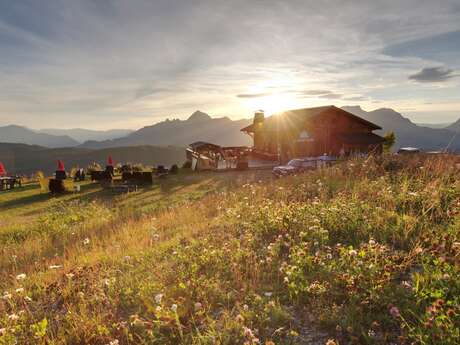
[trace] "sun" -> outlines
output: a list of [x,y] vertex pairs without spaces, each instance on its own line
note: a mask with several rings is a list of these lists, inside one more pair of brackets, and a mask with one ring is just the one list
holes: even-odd
[[245,107],[252,110],[262,110],[268,115],[274,114],[290,109],[295,108],[297,102],[295,98],[291,95],[285,94],[279,93],[281,94],[272,94],[264,96],[256,97],[245,100]]

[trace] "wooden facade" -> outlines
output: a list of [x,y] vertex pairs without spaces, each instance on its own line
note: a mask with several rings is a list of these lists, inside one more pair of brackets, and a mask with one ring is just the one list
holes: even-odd
[[335,156],[347,155],[355,153],[366,153],[373,152],[380,153],[382,149],[383,138],[372,132],[382,128],[370,122],[334,106],[301,109],[288,111],[265,118],[261,112],[256,113],[253,124],[240,130],[252,136],[254,141],[253,151],[276,155],[283,161],[296,157],[319,156],[325,154]]

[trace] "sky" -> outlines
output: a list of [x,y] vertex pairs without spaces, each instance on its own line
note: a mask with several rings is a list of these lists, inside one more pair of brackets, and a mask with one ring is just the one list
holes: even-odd
[[460,0],[376,0],[372,1],[348,0],[106,0],[0,0],[0,125],[17,124],[35,128],[138,128],[169,118],[185,118],[198,109],[215,116],[227,116],[234,119],[251,118],[255,110],[262,109],[268,114],[283,110],[324,105],[360,105],[367,110],[385,107],[397,110],[417,123],[448,123],[460,118]]

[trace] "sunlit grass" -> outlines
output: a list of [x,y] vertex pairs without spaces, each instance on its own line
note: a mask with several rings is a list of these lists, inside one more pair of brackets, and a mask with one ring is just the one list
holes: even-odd
[[[0,339],[5,343],[33,343],[66,344],[71,343],[118,344],[254,344],[258,343],[297,344],[334,339],[335,343],[384,344],[390,343],[457,344],[459,337],[459,320],[460,187],[455,159],[381,158],[364,161],[352,161],[306,175],[278,180],[269,177],[269,173],[189,174],[172,177],[153,187],[128,195],[112,196],[95,191],[88,198],[83,194],[75,199],[32,201],[39,209],[29,221],[38,231],[21,230],[21,236],[2,236],[1,284],[4,295],[0,302]],[[42,206],[47,203],[53,206],[49,210]]]

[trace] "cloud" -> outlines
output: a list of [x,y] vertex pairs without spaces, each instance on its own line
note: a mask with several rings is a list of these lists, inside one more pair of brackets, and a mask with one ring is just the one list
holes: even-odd
[[[90,127],[119,126],[140,127],[174,114],[187,116],[197,108],[234,117],[241,117],[252,112],[251,105],[263,97],[288,92],[289,107],[322,105],[332,99],[342,102],[347,95],[361,95],[395,102],[426,98],[420,89],[406,83],[409,68],[420,69],[430,63],[449,66],[458,71],[459,8],[457,0],[432,1],[408,0],[396,2],[355,0],[345,1],[289,0],[235,1],[213,0],[186,1],[176,0],[116,0],[42,1],[0,1],[0,123],[18,122],[33,127],[41,127],[44,119],[58,127],[81,126]],[[430,61],[420,54],[437,41],[441,42],[432,51],[441,52]],[[460,92],[459,87],[452,87],[440,94],[439,98],[452,99]],[[413,40],[419,49],[416,57],[401,54],[412,50]],[[404,42],[410,46],[401,46],[385,51],[385,47]],[[442,52],[457,63],[440,60]],[[332,11],[339,14],[336,20],[330,21]]]
[[367,101],[368,99],[368,97],[360,96],[353,96],[349,97],[344,97],[343,99],[347,101]]
[[448,80],[456,76],[456,75],[452,69],[441,67],[431,67],[429,68],[423,68],[421,71],[409,76],[409,79],[419,82],[427,82],[425,83],[434,82],[443,82]]
[[332,93],[329,93],[317,96],[320,98],[329,99],[341,99],[343,95],[342,94],[334,93],[330,92]]
[[235,97],[240,98],[256,98],[263,97],[271,95],[271,93],[256,93],[252,94],[239,94]]
[[331,94],[332,92],[328,90],[308,90],[300,92],[300,94],[311,96],[318,95]]

